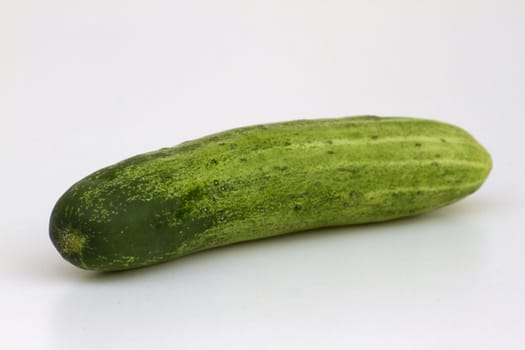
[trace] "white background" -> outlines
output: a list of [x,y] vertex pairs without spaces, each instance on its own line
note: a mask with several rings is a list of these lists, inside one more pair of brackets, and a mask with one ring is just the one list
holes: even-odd
[[[0,1],[0,348],[5,349],[517,349],[525,349],[525,188],[524,143],[525,79],[525,1],[502,0],[326,1],[265,0],[127,1],[122,0],[60,1]],[[233,127],[299,118],[337,117],[364,114],[426,117],[453,123],[470,131],[493,154],[494,169],[485,185],[476,194],[452,206],[412,219],[383,224],[315,231],[209,251],[159,266],[124,273],[98,274],[77,269],[60,258],[48,239],[48,218],[55,201],[70,185],[90,172],[130,156]]]

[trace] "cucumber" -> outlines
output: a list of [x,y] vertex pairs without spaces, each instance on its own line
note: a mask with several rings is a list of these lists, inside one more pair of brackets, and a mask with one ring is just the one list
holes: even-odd
[[97,171],[74,184],[57,201],[50,218],[50,237],[55,247],[64,258],[80,268],[101,271],[125,270],[159,263],[210,248],[294,232],[324,227],[379,222],[418,214],[453,203],[477,190],[487,178],[492,166],[491,156],[472,136],[458,127],[432,120],[397,117],[358,116],[330,119],[300,120],[239,128],[182,143],[177,146],[135,156]]

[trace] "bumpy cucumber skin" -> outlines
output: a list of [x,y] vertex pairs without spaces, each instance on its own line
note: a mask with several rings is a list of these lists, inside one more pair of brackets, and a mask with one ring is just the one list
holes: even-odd
[[72,264],[85,269],[103,271],[125,270],[158,263],[210,248],[315,228],[384,221],[417,214],[453,203],[477,190],[487,178],[492,166],[491,156],[473,137],[460,128],[436,121],[412,118],[362,116],[331,119],[303,120],[239,128],[133,157],[95,172],[73,185],[56,203],[50,219],[50,238],[60,254]]

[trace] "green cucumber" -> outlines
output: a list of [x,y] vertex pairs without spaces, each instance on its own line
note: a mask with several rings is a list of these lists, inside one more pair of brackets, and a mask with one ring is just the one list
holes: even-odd
[[453,203],[477,190],[487,178],[492,166],[491,156],[472,136],[460,128],[440,122],[414,118],[361,116],[331,119],[301,120],[238,128],[133,157],[99,170],[74,184],[56,203],[50,219],[50,238],[61,255],[72,264],[85,269],[101,271],[125,270],[155,264],[207,249],[245,241],[323,227],[379,222],[418,214]]

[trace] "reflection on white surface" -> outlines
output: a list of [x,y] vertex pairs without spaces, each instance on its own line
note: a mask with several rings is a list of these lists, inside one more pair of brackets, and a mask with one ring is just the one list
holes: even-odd
[[399,336],[399,328],[411,328],[416,332],[429,333],[428,327],[439,327],[444,335],[453,335],[463,320],[448,320],[449,309],[468,313],[482,282],[480,278],[486,271],[487,232],[481,227],[463,219],[475,203],[463,203],[427,215],[381,224],[319,230],[212,250],[158,266],[122,273],[100,274],[79,274],[80,279],[57,301],[52,317],[55,343],[58,349],[80,346],[87,349],[104,344],[108,348],[117,345],[138,348],[152,344],[180,347],[241,345],[250,339],[260,339],[254,348],[286,347],[317,348],[315,344],[332,346],[346,344],[380,344]]

